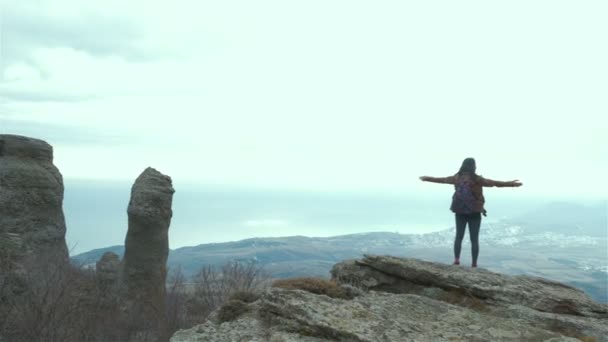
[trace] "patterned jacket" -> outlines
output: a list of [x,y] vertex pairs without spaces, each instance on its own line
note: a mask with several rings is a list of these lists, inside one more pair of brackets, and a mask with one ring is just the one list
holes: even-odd
[[[479,176],[473,183],[471,190],[476,200],[473,210],[475,212],[484,213],[485,211],[484,205],[485,201],[483,194],[483,187],[514,187],[513,183],[493,180]],[[459,177],[465,177],[469,178],[472,177],[468,174],[461,175],[455,174],[456,175],[445,177],[428,177],[427,181],[438,183],[447,184],[455,184],[455,188],[458,181]],[[454,211],[453,208],[454,203],[451,204],[450,210]]]

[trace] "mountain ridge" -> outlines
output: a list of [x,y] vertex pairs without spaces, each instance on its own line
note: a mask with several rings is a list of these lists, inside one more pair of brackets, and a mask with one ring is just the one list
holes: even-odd
[[[203,244],[178,248],[170,251],[168,266],[173,269],[180,267],[185,275],[192,276],[204,265],[220,266],[231,261],[254,262],[265,268],[274,278],[306,276],[328,277],[331,266],[342,260],[356,258],[368,253],[409,257],[419,257],[429,261],[450,262],[454,235],[451,229],[425,234],[402,234],[391,232],[373,232],[321,237],[291,236],[287,237],[253,238],[222,243]],[[481,234],[481,248],[480,265],[494,271],[512,275],[523,274],[543,277],[566,283],[582,289],[598,301],[607,302],[608,280],[608,257],[604,256],[607,244],[605,238],[589,235],[574,235],[570,232],[554,232],[506,222],[484,224]],[[108,251],[121,255],[123,247],[119,245],[91,251],[71,257],[75,263],[90,264],[96,262],[102,254]],[[469,243],[465,238],[462,259],[464,263],[469,257]]]

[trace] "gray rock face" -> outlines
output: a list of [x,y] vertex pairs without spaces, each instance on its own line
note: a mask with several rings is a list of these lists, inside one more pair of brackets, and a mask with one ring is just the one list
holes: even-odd
[[26,137],[13,135],[0,135],[0,233],[12,236],[19,241],[20,247],[18,255],[14,256],[19,264],[27,269],[36,268],[44,268],[48,265],[60,266],[68,263],[68,254],[65,238],[66,229],[64,216],[62,208],[64,187],[61,174],[53,164],[53,150],[51,146],[43,141]]
[[477,269],[388,256],[368,256],[360,260],[345,261],[334,266],[331,272],[333,278],[341,282],[359,284],[369,289],[400,293],[414,293],[421,294],[429,289],[438,289],[465,294],[471,298],[476,298],[494,306],[520,305],[541,312],[572,315],[581,317],[608,318],[608,307],[592,300],[582,291],[561,283],[545,279],[526,276],[509,276],[488,271],[484,269]]
[[526,276],[511,276],[490,272],[485,270],[386,256],[366,256],[361,260],[350,260],[335,265],[331,272],[333,278],[339,282],[355,284],[369,290],[414,294],[431,298],[474,309],[481,309],[490,314],[507,319],[516,319],[529,325],[563,334],[571,337],[594,336],[608,342],[608,305],[596,303],[580,290],[554,281]]
[[332,272],[335,280],[367,289],[365,293],[351,300],[337,299],[298,290],[270,289],[256,302],[249,304],[242,314],[232,321],[220,322],[215,313],[203,324],[188,330],[179,331],[172,337],[171,342],[214,341],[397,341],[578,341],[582,337],[608,342],[608,324],[607,306],[593,302],[578,290],[542,279],[506,276],[477,269],[444,265],[416,260],[388,257],[368,256],[361,260],[347,261],[336,265]]
[[102,294],[105,296],[109,296],[118,290],[117,288],[120,277],[120,260],[118,255],[112,252],[106,252],[96,264],[96,275],[98,284]]
[[172,199],[174,191],[170,177],[164,175],[152,168],[147,168],[136,180],[132,188],[131,199],[128,208],[128,215],[129,225],[125,243],[125,252],[123,262],[122,281],[126,291],[129,315],[133,317],[138,317],[145,330],[153,330],[162,331],[164,322],[165,296],[166,264],[169,251],[168,238],[168,232],[172,215]]
[[298,290],[271,289],[257,302],[250,304],[250,311],[233,321],[220,323],[211,319],[205,323],[191,329],[177,332],[172,338],[171,342],[209,341],[213,342],[250,341],[313,341],[317,342],[326,341],[459,341],[545,341],[561,335],[529,326],[520,326],[517,321],[503,319],[421,296],[375,292],[349,300],[335,299]]

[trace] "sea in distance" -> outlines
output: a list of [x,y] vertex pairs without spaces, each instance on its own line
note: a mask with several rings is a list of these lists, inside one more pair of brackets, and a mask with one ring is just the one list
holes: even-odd
[[[171,249],[207,243],[227,242],[256,237],[272,237],[301,235],[311,237],[321,237],[379,231],[395,232],[403,234],[422,234],[452,228],[454,224],[454,216],[449,210],[451,191],[447,187],[441,191],[419,193],[403,192],[382,193],[372,192],[293,191],[211,185],[174,183],[173,214],[169,235]],[[64,210],[67,228],[66,238],[71,255],[109,246],[123,244],[128,226],[127,210],[132,182],[99,180],[65,179]],[[491,222],[525,214],[537,207],[552,201],[544,198],[524,198],[502,195],[500,189],[486,192],[488,216],[484,222]]]

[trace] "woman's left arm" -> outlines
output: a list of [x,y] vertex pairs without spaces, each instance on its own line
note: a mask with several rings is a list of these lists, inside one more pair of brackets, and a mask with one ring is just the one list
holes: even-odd
[[437,183],[446,184],[455,184],[455,176],[441,177],[440,177],[421,176],[419,180]]

